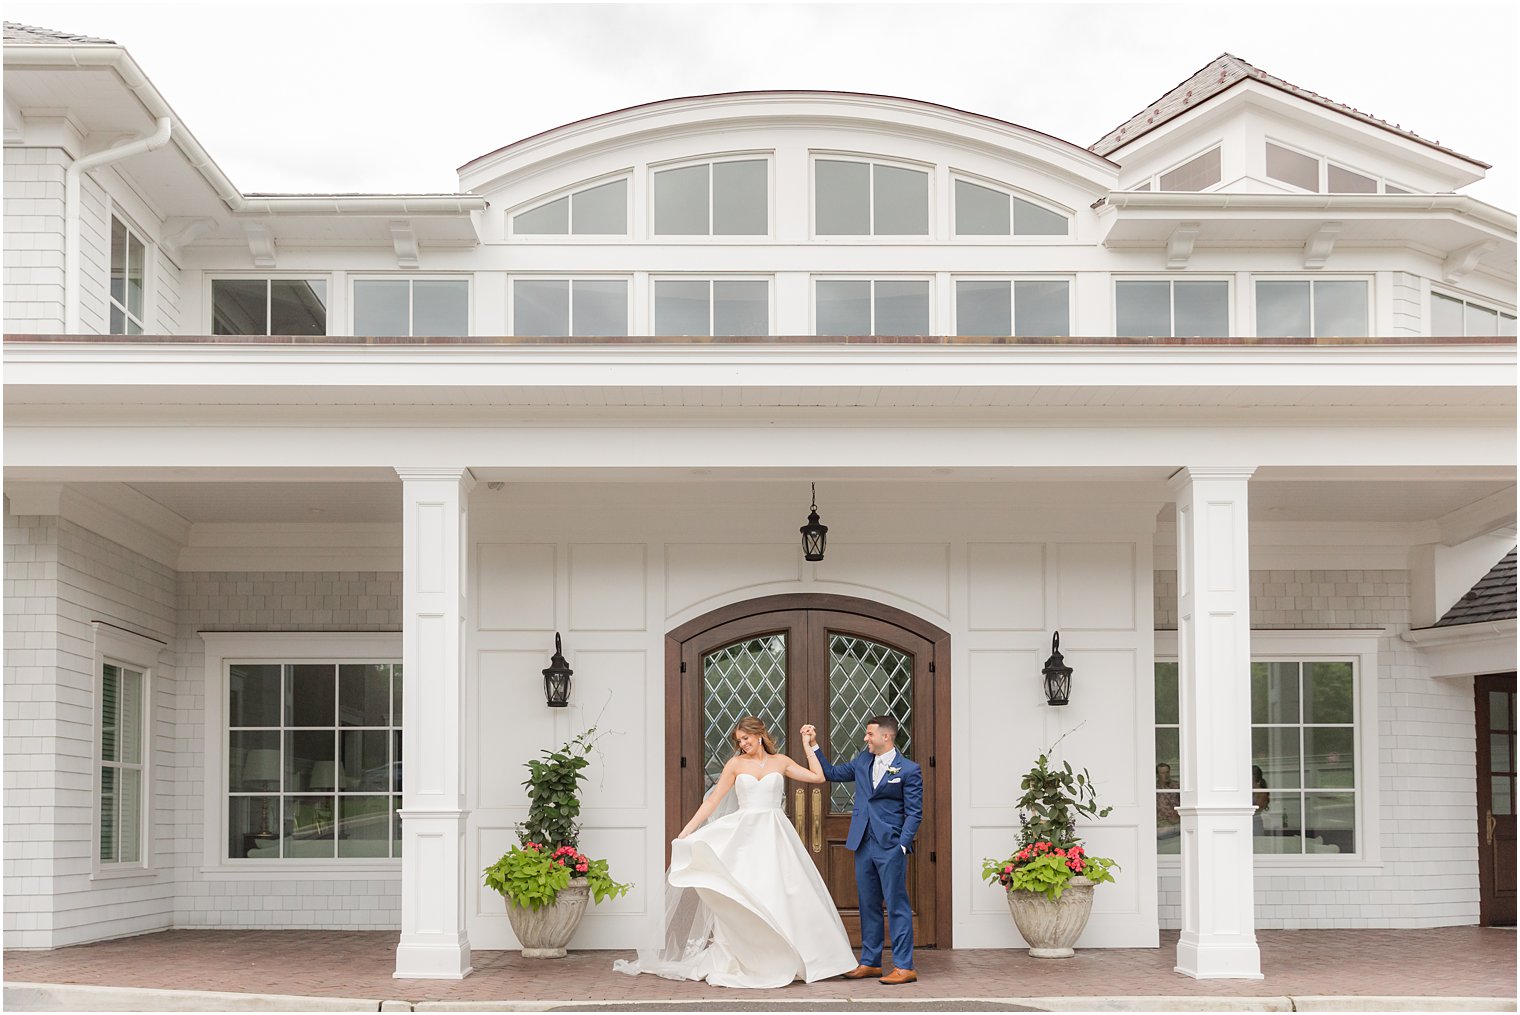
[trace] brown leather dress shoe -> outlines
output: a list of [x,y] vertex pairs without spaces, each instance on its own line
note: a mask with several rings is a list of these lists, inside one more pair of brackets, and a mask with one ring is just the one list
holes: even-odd
[[879,982],[883,984],[894,985],[916,982],[917,978],[916,970],[898,968],[880,978]]
[[858,965],[855,969],[842,974],[843,978],[860,979],[872,977],[880,977],[882,973],[881,967],[877,966]]

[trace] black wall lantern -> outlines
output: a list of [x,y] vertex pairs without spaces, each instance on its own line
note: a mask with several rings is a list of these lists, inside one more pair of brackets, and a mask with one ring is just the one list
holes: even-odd
[[805,560],[814,562],[824,560],[828,527],[821,524],[816,505],[816,484],[810,484],[812,491],[812,504],[807,524],[800,528]]
[[1043,669],[1045,691],[1048,704],[1052,706],[1063,706],[1069,704],[1070,684],[1073,671],[1071,667],[1064,664],[1064,660],[1059,648],[1059,631],[1053,635],[1052,654],[1046,662]]
[[560,633],[556,632],[555,641],[555,650],[550,666],[542,671],[544,679],[546,703],[549,707],[567,707],[573,670],[569,666],[562,654]]

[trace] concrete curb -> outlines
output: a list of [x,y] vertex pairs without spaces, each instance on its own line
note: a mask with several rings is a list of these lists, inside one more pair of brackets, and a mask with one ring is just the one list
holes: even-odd
[[[6,1011],[84,1011],[413,1012],[441,1011],[478,1012],[543,1012],[576,1008],[583,1010],[714,1010],[715,1001],[541,999],[409,1002],[404,1000],[362,999],[36,983],[7,983],[2,992]],[[924,997],[863,1001],[851,999],[768,999],[760,1006],[747,996],[734,998],[733,1009],[816,1010],[822,1005],[858,1007],[862,1010],[956,1010],[956,1002],[1005,1005],[1045,1011],[1151,1012],[1256,1011],[1281,1012],[1516,1012],[1518,1006],[1514,997],[1374,996],[1198,996],[1194,995],[1014,997]]]

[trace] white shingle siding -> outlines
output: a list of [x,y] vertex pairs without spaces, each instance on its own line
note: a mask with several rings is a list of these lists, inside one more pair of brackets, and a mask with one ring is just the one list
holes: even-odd
[[1392,272],[1392,332],[1396,335],[1425,335],[1421,278],[1407,272]]
[[[1378,648],[1378,802],[1381,830],[1380,867],[1341,873],[1323,867],[1298,871],[1256,866],[1256,924],[1261,928],[1375,927],[1410,928],[1474,924],[1478,921],[1475,715],[1471,680],[1432,679],[1413,648],[1397,636],[1409,628],[1409,572],[1402,570],[1252,571],[1252,627],[1305,629],[1382,627]],[[1174,867],[1160,869],[1159,915],[1163,928],[1181,927],[1181,881]],[[1157,627],[1176,626],[1175,571],[1155,574]]]
[[110,266],[110,216],[105,192],[93,178],[86,174],[81,181],[80,222],[80,272],[79,276],[80,330],[84,333],[104,334],[109,332],[108,293]]
[[55,333],[63,331],[64,260],[63,243],[65,154],[57,149],[5,148],[4,159],[4,314],[8,333]]

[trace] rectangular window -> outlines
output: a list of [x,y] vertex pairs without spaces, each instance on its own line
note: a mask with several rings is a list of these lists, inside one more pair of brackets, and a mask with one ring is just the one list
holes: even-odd
[[1378,193],[1378,180],[1331,163],[1327,167],[1327,193]]
[[928,235],[928,172],[878,163],[819,159],[814,163],[815,201],[815,228],[818,235]]
[[1069,283],[1065,280],[975,280],[956,280],[956,333],[963,336],[1066,336],[1070,335],[1069,312]]
[[1116,335],[1123,337],[1225,337],[1229,336],[1229,286],[1225,281],[1117,281],[1115,290]]
[[277,335],[306,336],[327,334],[327,282],[322,279],[213,279],[212,284],[213,335]]
[[768,231],[767,162],[763,158],[700,164],[654,172],[654,231],[656,235],[766,235]]
[[1222,174],[1221,149],[1215,148],[1160,176],[1158,182],[1159,191],[1184,192],[1193,192],[1202,191],[1221,182]]
[[228,723],[226,761],[226,858],[262,861],[380,859],[400,856],[399,811],[402,791],[401,664],[392,661],[226,662],[225,687]]
[[513,283],[513,335],[524,336],[563,337],[622,336],[628,334],[627,280],[623,279],[516,279]]
[[1068,224],[1065,216],[1025,200],[994,189],[958,179],[955,183],[955,223],[957,236],[998,235],[1068,235]]
[[109,333],[135,335],[143,332],[146,269],[145,264],[146,246],[135,230],[113,215],[111,221],[110,285],[109,289],[110,311]]
[[360,279],[353,282],[354,335],[371,336],[463,336],[468,334],[468,282],[464,280],[426,279]]
[[144,703],[145,675],[141,670],[107,661],[101,666],[99,761],[99,825],[98,860],[101,865],[137,864],[142,861],[142,823],[144,783]]
[[725,280],[661,279],[655,281],[655,334],[663,336],[756,336],[769,334],[769,283],[763,280]]
[[[1251,663],[1251,798],[1256,810],[1252,818],[1253,852],[1259,855],[1346,855],[1365,851],[1358,816],[1362,787],[1358,776],[1362,731],[1358,716],[1361,659],[1307,657],[1258,659]],[[1158,853],[1180,853],[1178,805],[1186,777],[1180,747],[1178,662],[1158,659],[1155,664],[1155,779]]]
[[1516,316],[1439,293],[1432,293],[1432,314],[1431,335],[1444,337],[1467,336],[1516,336]]
[[822,336],[878,335],[885,336],[928,335],[930,328],[929,282],[925,280],[818,280],[815,284],[815,332]]
[[1320,188],[1320,161],[1316,158],[1267,142],[1265,146],[1266,172],[1268,177],[1311,192],[1318,192]]
[[627,179],[618,179],[574,192],[512,216],[512,231],[516,235],[628,235]]
[[1256,335],[1266,337],[1366,337],[1369,333],[1368,288],[1364,280],[1257,280],[1256,285]]

